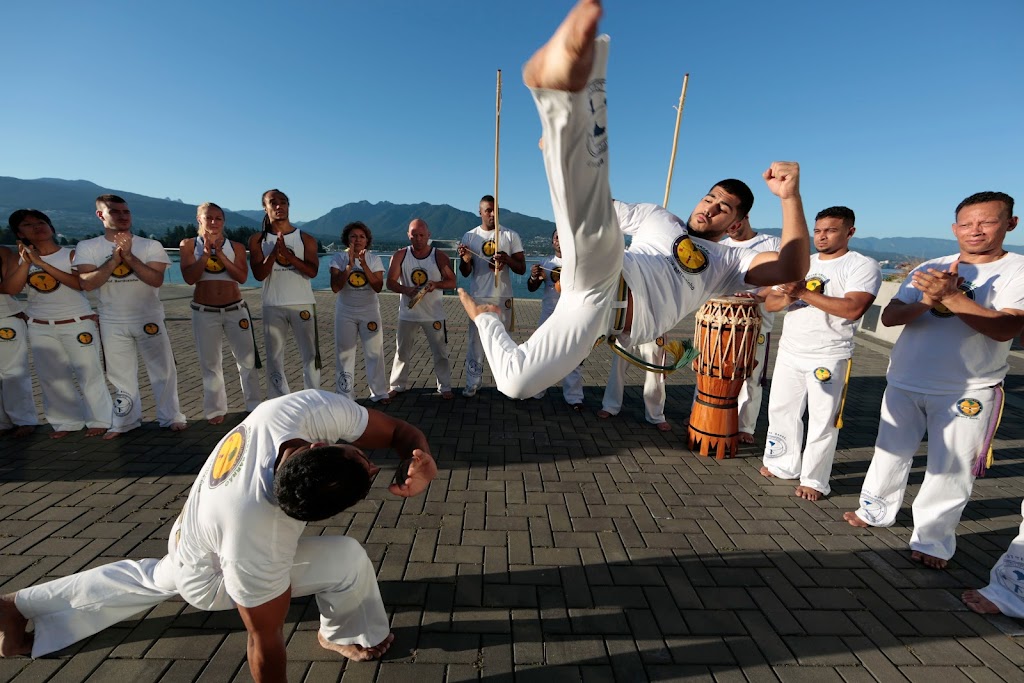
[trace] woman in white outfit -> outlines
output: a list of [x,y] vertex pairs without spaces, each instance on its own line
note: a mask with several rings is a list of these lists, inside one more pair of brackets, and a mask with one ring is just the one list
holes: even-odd
[[193,331],[204,386],[204,414],[210,425],[223,423],[228,409],[222,362],[222,341],[225,337],[236,362],[247,412],[255,409],[263,399],[257,370],[261,365],[255,342],[252,320],[247,304],[242,298],[239,285],[245,282],[248,276],[245,247],[240,243],[227,240],[224,235],[225,218],[223,209],[208,201],[197,208],[198,236],[180,242],[180,266],[185,283],[195,286],[191,307]]
[[369,251],[372,241],[372,231],[363,223],[358,221],[346,225],[341,235],[341,242],[347,247],[346,251],[335,254],[330,263],[331,289],[337,294],[335,310],[336,366],[336,392],[354,401],[354,375],[357,338],[361,340],[365,356],[366,374],[372,400],[377,403],[389,404],[389,384],[383,359],[383,336],[378,295],[384,284],[384,266],[379,256]]
[[42,393],[44,412],[54,431],[50,438],[58,439],[85,428],[87,437],[101,435],[110,429],[113,411],[112,398],[107,388],[100,356],[100,343],[97,319],[81,289],[78,277],[72,271],[73,249],[59,246],[55,240],[56,233],[51,221],[44,213],[33,209],[21,209],[10,215],[9,226],[19,240],[19,261],[4,283],[4,291],[13,294],[25,289],[27,293],[27,332]]

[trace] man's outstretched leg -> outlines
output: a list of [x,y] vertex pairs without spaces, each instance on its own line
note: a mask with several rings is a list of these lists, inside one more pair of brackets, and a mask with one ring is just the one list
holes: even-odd
[[534,53],[523,69],[523,79],[526,87],[575,92],[581,90],[586,84],[593,64],[594,52],[593,44],[602,10],[599,0],[580,0],[567,16],[548,42]]

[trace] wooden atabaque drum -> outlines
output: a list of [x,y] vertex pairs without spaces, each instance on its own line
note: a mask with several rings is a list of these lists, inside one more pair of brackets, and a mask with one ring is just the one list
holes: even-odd
[[692,366],[697,375],[696,393],[689,420],[688,443],[691,450],[699,450],[699,455],[708,456],[713,449],[717,459],[733,457],[738,449],[738,398],[743,384],[754,371],[756,349],[761,320],[756,301],[742,297],[720,297],[708,300],[696,314],[695,344],[700,351]]

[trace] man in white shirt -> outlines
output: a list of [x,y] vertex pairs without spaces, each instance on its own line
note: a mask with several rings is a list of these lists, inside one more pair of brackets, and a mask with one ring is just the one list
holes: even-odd
[[[520,236],[512,230],[500,225],[499,236],[500,244],[496,244],[494,237],[495,227],[495,199],[490,195],[486,195],[480,199],[479,212],[482,221],[481,225],[465,233],[457,249],[460,273],[469,279],[469,293],[480,302],[498,307],[502,324],[506,330],[511,327],[514,319],[513,296],[510,271],[522,275],[526,269],[525,256]],[[466,354],[466,384],[462,394],[467,397],[473,397],[482,385],[484,353],[477,328],[469,325]],[[496,284],[495,271],[499,273]]]
[[1024,256],[1006,251],[1002,246],[1007,233],[1017,227],[1013,198],[1003,192],[981,192],[964,199],[957,207],[952,228],[960,253],[931,260],[914,269],[882,313],[881,320],[885,326],[906,325],[891,353],[874,454],[864,481],[857,510],[843,514],[851,526],[891,526],[901,505],[913,458],[924,435],[928,433],[927,472],[913,504],[914,530],[910,541],[911,559],[931,568],[944,569],[956,550],[956,527],[972,491],[974,477],[984,473],[1004,401],[1002,383],[1008,370],[1007,359],[1012,341],[1024,328]]
[[[761,471],[764,476],[800,480],[795,492],[798,497],[814,501],[830,492],[829,480],[840,428],[843,405],[852,365],[853,338],[857,323],[874,301],[881,284],[881,269],[876,261],[849,249],[849,241],[855,232],[855,213],[847,207],[837,206],[820,211],[815,218],[814,241],[818,253],[811,257],[808,273],[802,280],[773,288],[767,295],[764,306],[768,312],[787,311],[774,368],[769,403],[769,424]],[[803,438],[803,415],[806,408],[808,412],[806,444],[801,453]]]
[[100,334],[109,382],[114,386],[114,413],[110,429],[103,438],[114,438],[141,425],[141,402],[138,379],[138,355],[142,355],[155,398],[158,423],[174,431],[184,430],[188,424],[179,406],[176,368],[169,339],[165,327],[163,306],[158,293],[170,260],[160,242],[131,234],[132,216],[126,201],[117,195],[106,194],[96,198],[96,214],[104,226],[104,235],[79,242],[76,247],[73,265],[84,291],[99,290]]
[[[177,595],[197,609],[209,611],[237,609],[248,632],[248,661],[254,681],[285,681],[287,657],[283,628],[292,597],[315,594],[321,613],[318,641],[322,647],[358,661],[380,658],[394,641],[371,561],[359,543],[346,535],[303,536],[306,522],[330,518],[365,498],[379,470],[360,449],[393,448],[403,460],[389,493],[404,498],[422,493],[438,472],[424,434],[414,426],[330,392],[309,389],[264,402],[218,443],[195,481],[181,513],[169,532],[167,555],[161,559],[121,560],[0,597],[0,654],[39,657],[61,649]],[[29,620],[34,621],[34,637],[25,633]]]

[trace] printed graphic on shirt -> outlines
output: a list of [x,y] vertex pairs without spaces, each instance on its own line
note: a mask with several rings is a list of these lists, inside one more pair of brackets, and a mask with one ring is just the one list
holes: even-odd
[[133,269],[125,263],[123,263],[117,265],[113,270],[111,274],[113,278],[122,279],[134,274]]
[[494,256],[497,250],[495,241],[491,239],[483,243],[481,248],[481,252],[485,257],[490,258]]
[[225,270],[225,266],[219,259],[217,256],[210,256],[205,267],[205,271],[214,274],[222,272]]
[[428,274],[424,269],[420,268],[415,268],[412,272],[410,276],[413,285],[417,286],[421,286],[425,284],[428,280]]
[[673,251],[677,263],[686,273],[695,274],[702,272],[708,268],[709,264],[708,255],[705,249],[699,245],[695,244],[686,234],[677,238],[673,246]]
[[805,287],[807,291],[825,293],[825,286],[828,281],[828,279],[820,275],[811,275],[805,281]]
[[361,288],[367,285],[367,279],[365,273],[361,271],[351,271],[347,281],[350,286],[356,288]]
[[29,275],[28,283],[32,288],[41,293],[48,293],[53,291],[60,287],[60,283],[50,274],[43,271],[38,271]]
[[248,439],[247,428],[243,425],[239,425],[222,440],[218,447],[216,455],[210,471],[209,486],[212,489],[230,480],[236,472],[240,470]]

